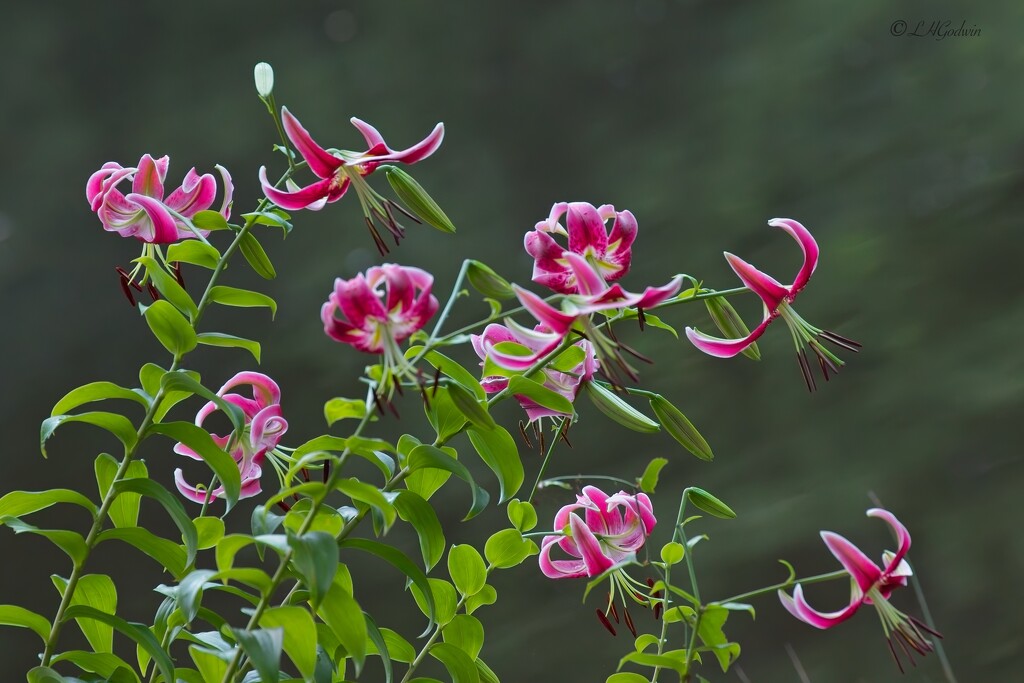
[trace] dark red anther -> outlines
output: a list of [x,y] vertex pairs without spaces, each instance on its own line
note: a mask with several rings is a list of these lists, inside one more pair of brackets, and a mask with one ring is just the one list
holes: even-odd
[[150,281],[147,286],[147,290],[154,302],[161,299],[159,292],[156,288],[152,281]]
[[136,302],[130,288],[127,274],[121,268],[117,268],[119,275],[119,283],[124,294],[133,307],[136,305]]
[[407,210],[400,204],[393,202],[388,201],[389,211],[390,213],[391,208],[397,209],[400,212],[416,223],[418,224],[422,224],[422,221],[416,216],[412,213]]
[[596,612],[598,618],[601,623],[613,636],[617,635],[616,631],[614,627],[603,612],[599,609],[597,609]]
[[421,395],[422,400],[429,411],[430,408],[430,398],[428,394],[425,386],[421,384],[419,387]]
[[[612,602],[609,602],[609,612],[616,623],[619,623],[619,618],[616,605]],[[611,596],[608,597],[611,598]]]
[[365,221],[370,233],[381,256],[385,256],[389,251],[388,247],[381,237],[373,223],[372,219],[368,216],[365,216]]
[[183,275],[181,271],[181,263],[176,263],[172,268],[172,272],[175,278],[179,285],[183,287],[185,286]]
[[532,449],[533,445],[529,437],[522,420],[519,420],[519,428],[522,436],[526,443],[528,447]]
[[642,308],[638,307],[637,310],[637,317],[639,325],[640,330],[644,331],[646,320],[644,312]]
[[563,420],[561,428],[559,430],[558,435],[565,443],[569,448],[573,448],[572,444],[567,437],[567,433],[569,428],[569,418]]
[[322,474],[323,482],[326,483],[329,477],[331,461],[329,459],[324,461],[322,470]]
[[386,415],[386,413],[382,403],[380,399],[374,391],[372,395],[375,404],[377,408],[379,413],[382,417]]
[[938,638],[943,639],[943,635],[939,632],[933,629],[923,622],[912,616],[909,616],[909,618],[914,625],[920,629],[924,630],[930,634]]
[[290,505],[283,501],[278,501],[277,504],[282,510],[286,513],[290,511],[291,507]]
[[801,350],[797,352],[797,359],[806,385],[809,392],[813,393],[815,391],[816,387],[806,356],[805,350]]
[[301,470],[301,474],[305,482],[309,482],[310,480],[309,473],[307,468],[302,468]]
[[539,438],[540,453],[544,453],[546,449],[545,442],[544,430],[541,428],[537,430]]
[[621,343],[619,343],[619,347],[639,360],[648,364],[652,364],[655,362],[650,358],[648,357],[629,346]]
[[393,402],[389,401],[386,404],[388,408],[396,419],[400,419],[400,415],[395,406]]
[[435,370],[434,376],[432,384],[432,396],[436,396],[436,393],[438,389],[441,376],[441,370],[439,366]]
[[855,353],[858,353],[862,347],[862,344],[853,340],[849,339],[830,331],[825,330],[820,333],[819,336],[828,341],[840,347]]
[[628,610],[628,607],[624,607],[624,620],[627,627],[635,639],[637,635],[637,632],[630,614]]
[[896,664],[901,674],[905,674],[905,672],[898,656],[892,642],[892,638],[887,638],[886,641],[889,647],[891,653]]

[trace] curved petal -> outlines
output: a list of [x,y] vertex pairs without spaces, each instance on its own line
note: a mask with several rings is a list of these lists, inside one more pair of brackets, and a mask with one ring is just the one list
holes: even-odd
[[862,593],[866,594],[869,590],[882,576],[882,571],[858,548],[845,538],[835,533],[823,530],[820,535],[822,539],[834,556],[850,574]]
[[[903,560],[911,545],[911,537],[905,526],[889,511],[881,508],[872,508],[867,511],[867,516],[879,518],[888,523],[892,529],[896,538],[898,546],[896,551],[887,560],[884,574],[894,573],[903,564]],[[906,566],[907,572],[910,566]]]
[[253,389],[253,396],[262,407],[280,403],[281,392],[278,384],[268,376],[262,373],[251,371],[244,371],[236,374],[223,385],[217,393],[222,396],[235,387],[242,385],[250,385]]
[[115,162],[106,162],[100,169],[92,174],[87,181],[86,196],[92,210],[95,211],[102,200],[102,195],[108,187],[106,185],[107,180],[115,173],[119,171],[124,171],[125,169]]
[[800,223],[792,219],[782,218],[775,218],[768,222],[770,226],[781,228],[791,235],[798,243],[803,253],[804,261],[790,288],[793,294],[799,292],[807,283],[816,268],[819,256],[819,247],[810,232]]
[[561,234],[567,234],[564,228],[560,223],[561,217],[566,213],[568,206],[568,202],[557,202],[554,203],[547,219],[539,222],[535,225],[535,230],[542,232],[549,232]]
[[293,192],[288,192],[276,189],[268,180],[265,167],[261,167],[259,174],[260,183],[265,196],[278,206],[287,210],[296,210],[303,209],[318,210],[323,207],[332,191],[332,179],[328,178],[319,181]]
[[597,296],[608,291],[608,286],[602,277],[584,257],[571,251],[566,251],[563,256],[575,277],[576,285],[579,293],[584,296]]
[[720,358],[731,358],[740,353],[761,337],[773,319],[767,316],[748,336],[740,339],[726,339],[709,336],[691,327],[686,327],[685,332],[688,339],[700,350],[709,355]]
[[227,169],[218,163],[215,168],[220,174],[224,188],[224,194],[220,211],[225,220],[229,220],[233,203],[233,194],[234,188],[231,176]]
[[164,202],[171,209],[187,217],[191,217],[197,212],[208,209],[213,203],[216,193],[216,182],[213,176],[209,174],[198,175],[193,167],[186,175],[182,185],[171,193]]
[[791,292],[775,279],[759,270],[742,259],[726,251],[724,255],[729,265],[747,288],[758,296],[770,311],[775,311],[783,300]]
[[588,248],[592,248],[599,256],[603,256],[608,246],[608,234],[603,220],[594,206],[584,202],[575,202],[568,205],[567,225],[569,250],[577,254],[585,254]]
[[174,471],[174,479],[177,490],[185,497],[190,500],[199,504],[205,503],[209,494],[211,500],[217,497],[218,491],[223,495],[223,489],[216,489],[210,494],[204,490],[200,490],[196,487],[186,482],[182,470],[179,468]]
[[569,332],[577,316],[564,313],[553,307],[537,295],[514,284],[513,289],[518,299],[527,311],[556,334],[563,335]]
[[359,163],[371,162],[375,164],[386,161],[393,161],[408,164],[414,164],[432,155],[441,146],[444,135],[444,123],[438,123],[429,135],[418,143],[404,150],[394,150],[387,146],[379,132],[371,125],[353,116],[351,122],[363,135],[371,149],[383,144],[388,154],[368,154],[366,159],[361,158],[351,163]]
[[126,194],[126,200],[138,204],[149,218],[148,222],[142,222],[139,230],[133,235],[137,238],[148,243],[166,244],[178,241],[179,235],[174,220],[163,203],[151,197],[134,193]]
[[587,575],[592,577],[600,574],[613,566],[615,562],[602,552],[600,543],[593,533],[579,516],[571,513],[569,520],[572,537],[581,554],[587,570]]
[[140,160],[138,168],[133,180],[132,187],[132,193],[145,195],[160,200],[164,199],[164,188],[163,183],[166,175],[170,157],[165,156],[155,161],[151,155],[145,154]]
[[582,490],[582,494],[592,505],[585,508],[585,518],[587,526],[596,534],[605,535],[615,532],[612,530],[621,525],[621,515],[614,508],[614,504],[610,504],[608,495],[595,486],[585,486]]
[[289,112],[286,107],[282,107],[281,116],[284,129],[288,137],[308,164],[310,169],[321,179],[330,179],[345,162],[341,159],[329,153],[313,140],[311,136],[294,115]]
[[559,536],[545,536],[542,542],[539,557],[539,565],[543,574],[549,578],[555,579],[584,577],[588,575],[585,563],[582,559],[574,560],[551,560],[550,554],[553,547],[558,544]]
[[781,589],[777,592],[784,608],[798,619],[820,629],[827,629],[837,625],[850,618],[861,606],[862,600],[852,600],[848,606],[833,613],[822,613],[812,608],[806,601],[803,594],[802,586],[798,584],[795,588],[792,598]]
[[288,423],[282,416],[280,404],[275,404],[261,410],[253,419],[251,424],[250,439],[253,449],[264,450],[275,448],[278,444],[288,428]]

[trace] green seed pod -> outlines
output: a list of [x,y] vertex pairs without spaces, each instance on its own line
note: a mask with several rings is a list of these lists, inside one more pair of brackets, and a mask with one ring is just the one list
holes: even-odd
[[[733,339],[738,339],[746,337],[751,333],[733,306],[725,297],[716,296],[705,299],[707,309],[717,327],[726,338]],[[753,360],[759,361],[761,356],[756,342],[751,344],[740,353]]]
[[659,395],[651,398],[650,403],[652,409],[666,431],[690,452],[702,460],[709,461],[713,460],[714,455],[708,443],[690,421],[673,404],[663,397]]

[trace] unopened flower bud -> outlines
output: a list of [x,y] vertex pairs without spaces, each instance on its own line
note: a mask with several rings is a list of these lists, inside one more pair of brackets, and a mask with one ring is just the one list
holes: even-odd
[[456,232],[456,228],[441,208],[415,179],[403,170],[389,165],[385,170],[386,176],[398,198],[414,213],[420,218],[433,227],[444,232],[452,233]]
[[608,417],[631,430],[643,433],[651,433],[660,431],[660,425],[617,396],[613,392],[594,382],[586,382],[586,387],[588,395],[596,407]]
[[254,69],[254,78],[256,89],[260,97],[266,99],[272,95],[274,83],[274,74],[272,66],[265,62],[259,62]]
[[467,271],[467,277],[472,286],[483,295],[495,299],[509,299],[514,297],[515,293],[508,281],[499,275],[487,265],[475,260],[470,260]]

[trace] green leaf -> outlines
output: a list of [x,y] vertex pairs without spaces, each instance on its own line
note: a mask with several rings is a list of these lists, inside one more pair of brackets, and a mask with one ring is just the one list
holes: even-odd
[[178,371],[174,372],[168,372],[161,378],[161,385],[165,393],[181,391],[196,395],[213,402],[228,418],[231,422],[236,435],[241,435],[246,425],[246,418],[244,412],[238,405],[226,400],[201,384],[196,378],[186,371]]
[[723,672],[727,671],[732,662],[739,656],[740,648],[738,644],[729,642],[723,631],[723,627],[728,617],[729,611],[720,605],[708,605],[701,616],[698,628],[698,635],[703,643],[708,647],[718,660]]
[[[749,336],[751,332],[730,302],[724,297],[708,297],[704,300],[708,311],[717,327],[727,339],[741,339]],[[743,355],[758,362],[761,358],[758,345],[754,341],[742,351]]]
[[306,464],[328,458],[322,457],[307,459],[307,456],[321,452],[327,453],[348,451],[366,459],[380,469],[385,478],[389,479],[394,473],[394,463],[388,459],[383,458],[379,451],[390,449],[390,445],[382,441],[347,438],[325,435],[313,439],[299,446],[292,454],[295,464],[289,470],[285,477],[285,482],[290,482],[301,468],[299,462]]
[[399,516],[405,521],[411,524],[417,533],[421,551],[427,571],[433,568],[443,555],[446,543],[442,527],[435,511],[426,500],[413,491],[405,490],[399,492],[394,504]]
[[652,459],[645,469],[643,474],[640,479],[639,483],[640,489],[646,493],[654,493],[656,487],[659,479],[660,472],[664,466],[668,463],[668,459],[659,457]]
[[[75,591],[70,600],[70,605],[85,605],[107,614],[116,614],[117,602],[117,593],[115,584],[109,576],[100,574],[91,574],[80,577]],[[90,619],[80,618],[77,623],[93,650],[97,652],[113,652],[113,628],[108,624]],[[51,580],[63,598],[67,586],[67,579],[52,574]]]
[[89,553],[84,538],[76,532],[61,529],[55,530],[40,529],[32,525],[26,523],[15,517],[2,517],[0,522],[13,530],[16,534],[29,533],[44,537],[66,553],[72,560],[75,567],[80,567]]
[[51,417],[65,414],[83,404],[110,399],[121,399],[133,401],[140,404],[145,408],[149,408],[149,401],[136,390],[129,390],[110,382],[98,381],[78,387],[72,390],[59,400],[52,410]]
[[620,672],[611,675],[606,679],[606,683],[648,683],[648,677],[643,676],[634,672]]
[[392,660],[410,664],[414,659],[416,655],[416,651],[410,643],[399,634],[392,630],[387,628],[381,628],[380,630]]
[[191,218],[193,226],[200,230],[208,230],[212,231],[221,230],[228,230],[230,227],[225,218],[220,212],[212,210],[204,210],[196,213]]
[[[134,493],[124,493],[116,496],[108,509],[108,516],[116,527],[132,527],[137,525],[140,506],[141,495]],[[93,464],[100,497],[105,499],[120,467],[120,463],[109,454],[103,453],[98,456]],[[148,470],[144,462],[140,460],[132,460],[128,466],[121,479],[148,478]]]
[[216,573],[211,570],[196,570],[191,572],[180,581],[178,586],[170,589],[166,594],[175,599],[179,610],[183,616],[186,625],[191,623],[196,617],[200,608],[203,592],[208,582],[212,580]]
[[[189,645],[189,653],[199,673],[198,683],[219,683],[222,679],[227,670],[228,663],[224,660],[225,654],[219,651],[195,645]],[[180,679],[175,683],[181,683]],[[175,675],[178,676],[178,670]]]
[[360,669],[366,656],[367,626],[362,610],[351,594],[341,582],[334,581],[317,609],[317,613],[329,627]]
[[98,535],[98,543],[110,540],[118,540],[131,545],[156,561],[176,578],[182,577],[188,565],[186,551],[178,544],[154,534],[147,529],[135,526],[105,530]]
[[51,628],[50,622],[44,617],[22,607],[14,605],[0,605],[0,625],[28,628],[36,633],[45,643],[48,639]]
[[[316,662],[317,633],[313,618],[307,610],[296,606],[280,606],[267,609],[259,621],[260,626],[270,630],[280,627],[283,631],[283,649],[304,678],[308,680],[312,677]],[[360,619],[362,612],[358,612]]]
[[515,293],[509,282],[484,263],[474,260],[469,260],[466,275],[471,285],[484,296],[499,300],[514,299]]
[[414,447],[408,457],[406,465],[410,472],[430,468],[444,470],[456,475],[470,486],[473,499],[472,506],[463,521],[470,519],[486,508],[489,498],[487,492],[479,488],[466,467],[458,461],[440,449],[426,444]]
[[447,565],[454,584],[461,594],[470,596],[481,590],[487,579],[487,570],[485,562],[476,549],[469,545],[463,544],[454,545],[449,549]]
[[13,491],[0,498],[0,517],[19,517],[39,511],[58,503],[68,503],[80,506],[89,511],[94,519],[98,511],[97,505],[78,492],[66,489],[53,489],[39,492]]
[[512,499],[507,506],[507,514],[510,521],[520,532],[525,533],[536,527],[538,520],[536,511],[530,502],[517,499]]
[[[382,634],[373,620],[368,614],[363,614],[367,629],[367,636],[369,641],[374,647],[381,658],[385,676],[385,683],[392,683],[393,679],[393,668],[390,654],[387,645]],[[357,664],[357,677],[361,672],[361,667]]]
[[524,471],[516,443],[507,430],[496,425],[492,430],[479,430],[473,427],[467,430],[468,436],[476,452],[497,477],[500,489],[500,498],[502,503],[519,491],[524,479]]
[[161,299],[154,302],[145,310],[144,315],[149,326],[154,335],[167,351],[179,357],[193,350],[197,344],[196,333],[190,324],[180,312],[169,302]]
[[398,197],[411,211],[428,224],[442,232],[451,233],[456,232],[456,228],[441,208],[413,177],[403,170],[390,165],[385,168],[385,174],[392,188]]
[[214,547],[224,535],[225,531],[225,524],[221,518],[205,516],[194,519],[194,523],[197,533],[198,538],[197,543],[200,550],[208,549]]
[[265,307],[271,309],[272,319],[276,316],[277,304],[271,297],[254,291],[226,286],[218,285],[211,289],[208,296],[208,300],[222,305],[236,307]]
[[448,671],[452,679],[452,683],[479,683],[479,675],[473,660],[459,648],[449,643],[435,643],[429,650],[430,655],[442,663]]
[[252,340],[228,334],[210,332],[197,334],[197,340],[198,344],[217,347],[228,348],[240,348],[249,352],[258,364],[261,358],[261,347],[260,343]]
[[614,421],[634,431],[642,433],[654,433],[660,431],[660,425],[652,420],[621,398],[608,389],[594,381],[589,381],[584,384],[588,396],[599,410]]
[[482,659],[478,658],[475,662],[477,668],[481,683],[500,683],[498,677]]
[[731,508],[718,498],[703,489],[696,487],[688,487],[687,492],[688,498],[693,505],[699,509],[713,516],[724,519],[731,519],[736,517],[736,513]]
[[449,396],[456,408],[478,428],[484,430],[491,430],[498,427],[485,406],[475,396],[457,382],[447,386]]
[[650,405],[667,432],[690,452],[702,460],[709,461],[713,460],[714,455],[708,443],[693,425],[675,406],[662,396],[658,395],[650,398]]
[[[449,623],[455,616],[459,600],[457,591],[452,583],[443,579],[435,578],[429,578],[430,594],[433,599],[436,610],[436,621],[439,626],[443,626]],[[417,586],[412,585],[410,589],[417,605],[425,615],[429,615],[429,604],[424,593]]]
[[389,563],[408,577],[426,596],[429,622],[425,633],[429,631],[436,619],[436,614],[434,602],[426,576],[421,569],[399,550],[387,545],[367,539],[347,538],[340,542],[341,548],[352,548],[367,552]]
[[[478,400],[486,400],[486,394],[476,377],[454,360],[434,350],[430,350],[422,358],[435,368],[440,370],[443,374],[474,394]],[[423,346],[413,346],[405,353],[406,359],[415,357],[421,353]]]
[[442,632],[444,642],[454,645],[467,654],[472,660],[476,660],[483,645],[484,639],[484,629],[480,621],[471,615],[461,614],[454,617],[444,628]]
[[278,227],[282,229],[285,237],[291,232],[293,225],[289,220],[291,216],[288,213],[276,207],[265,211],[242,214],[242,217],[248,220],[253,220],[255,223],[272,227]]
[[[675,338],[679,338],[678,332],[670,325],[664,322],[660,317],[644,311],[644,319],[643,328],[651,327],[664,330],[672,334]],[[639,317],[636,309],[624,309],[620,314],[620,318],[624,320],[635,319]]]
[[82,683],[81,679],[69,679],[62,676],[52,669],[45,667],[39,666],[31,669],[27,674],[28,683]]
[[188,263],[212,270],[216,268],[221,258],[221,254],[216,248],[209,244],[192,239],[169,245],[166,250],[166,261],[171,262]]
[[134,493],[152,498],[162,505],[181,532],[187,554],[186,561],[187,566],[193,565],[198,549],[198,533],[195,526],[180,501],[159,483],[152,479],[134,478],[114,482],[114,490],[119,495],[125,493]]
[[143,256],[134,260],[143,265],[156,288],[173,306],[193,320],[198,313],[198,309],[191,297],[178,281],[159,265],[155,259],[147,256]]
[[633,663],[649,667],[654,667],[669,668],[677,672],[681,678],[685,675],[688,667],[684,659],[667,655],[668,654],[659,655],[651,653],[634,652],[628,654],[621,659],[619,663],[620,668],[626,663]]
[[497,601],[497,590],[491,585],[487,583],[482,590],[467,599],[465,603],[466,613],[471,614],[477,609],[482,606],[491,605]]
[[[345,520],[337,510],[326,504],[320,504],[317,508],[314,518],[309,524],[307,531],[319,531],[327,533],[336,539],[344,526]],[[313,507],[313,501],[308,498],[303,498],[295,503],[285,516],[284,524],[285,528],[297,533],[305,523]]]
[[161,434],[183,443],[200,455],[215,474],[224,488],[227,501],[228,511],[237,503],[241,485],[241,479],[238,466],[232,457],[219,448],[206,431],[196,425],[185,422],[172,422],[152,425],[148,431]]
[[55,664],[65,661],[69,661],[83,671],[97,674],[110,683],[139,683],[139,678],[130,665],[122,659],[109,652],[96,653],[77,650],[60,653],[51,660]]
[[131,623],[113,615],[107,614],[92,607],[84,605],[75,605],[70,607],[65,611],[64,618],[65,622],[72,619],[93,619],[109,625],[132,640],[144,650],[152,659],[163,676],[165,681],[175,681],[173,662],[150,630],[142,624]]
[[431,393],[429,403],[424,402],[424,408],[429,421],[440,441],[446,441],[461,431],[467,420],[460,410],[456,407],[450,395],[447,387],[441,387]]
[[575,413],[572,403],[563,396],[549,389],[536,381],[520,375],[510,377],[508,388],[511,393],[516,396],[524,396],[541,406],[570,416]]
[[243,235],[239,244],[240,250],[247,261],[256,273],[261,277],[268,280],[276,278],[276,272],[269,258],[257,239],[250,231]]
[[279,679],[281,653],[283,648],[284,634],[281,628],[252,630],[231,628],[231,633],[250,660],[254,668],[258,672],[261,683],[277,683]]
[[366,410],[365,402],[361,400],[336,397],[327,401],[324,406],[324,416],[329,427],[336,422],[345,419],[361,419],[365,416]]
[[523,538],[521,532],[517,529],[504,529],[491,536],[485,544],[485,555],[489,563],[495,567],[502,569],[514,567],[522,563],[526,558],[539,552],[535,543],[531,540]]
[[306,586],[310,591],[312,603],[315,609],[331,587],[339,561],[337,541],[332,535],[324,532],[314,531],[299,535],[289,534],[288,543],[294,552],[292,559],[292,563],[303,579]]
[[369,506],[377,510],[383,515],[385,523],[385,531],[392,526],[397,516],[397,511],[389,499],[377,488],[353,478],[338,480],[334,487],[355,501]]
[[69,422],[79,422],[99,427],[113,434],[122,444],[126,452],[134,447],[137,442],[137,434],[136,429],[129,419],[119,414],[98,411],[71,415],[59,415],[48,418],[42,422],[40,433],[40,446],[43,457],[47,456],[45,443],[59,426]]
[[674,541],[665,544],[661,549],[660,554],[662,561],[668,565],[673,565],[681,562],[685,554],[685,549],[683,545]]

